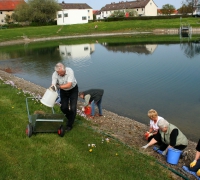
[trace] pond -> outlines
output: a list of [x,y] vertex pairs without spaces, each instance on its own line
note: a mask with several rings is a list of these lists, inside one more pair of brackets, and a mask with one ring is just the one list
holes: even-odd
[[200,136],[200,44],[191,42],[170,44],[139,44],[101,43],[97,43],[91,44],[78,44],[70,45],[64,44],[52,47],[34,48],[27,46],[20,50],[8,52],[0,52],[0,69],[6,69],[15,75],[47,88],[51,85],[51,77],[54,70],[54,67],[57,62],[62,62],[73,69],[79,86],[79,91],[94,88],[101,88],[105,90],[102,104],[104,109],[117,113],[117,114],[131,118],[143,123],[148,124],[150,119],[147,116],[147,111],[152,108],[158,111],[159,115],[163,117],[173,124],[179,127],[187,136],[191,140],[197,141]]

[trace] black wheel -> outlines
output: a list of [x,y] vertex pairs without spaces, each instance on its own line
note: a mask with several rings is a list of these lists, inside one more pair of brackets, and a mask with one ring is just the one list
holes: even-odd
[[61,137],[63,137],[65,133],[65,130],[62,124],[58,130],[58,135]]
[[28,124],[26,128],[26,135],[29,137],[31,137],[33,132],[33,128],[31,124]]

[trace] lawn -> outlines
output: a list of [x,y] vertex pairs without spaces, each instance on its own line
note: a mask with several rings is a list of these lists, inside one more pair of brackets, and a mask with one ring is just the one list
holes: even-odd
[[[133,20],[125,21],[105,22],[103,21],[99,22],[95,22],[84,24],[57,26],[58,25],[50,26],[28,27],[27,27],[11,29],[4,29],[0,30],[1,31],[0,38],[0,42],[11,40],[23,39],[23,37],[32,38],[42,38],[47,37],[66,36],[79,35],[88,34],[103,33],[124,32],[150,32],[154,29],[171,28],[179,28],[181,24],[181,23],[185,23],[190,25],[190,26],[194,28],[196,27],[200,27],[199,18],[189,17],[191,18],[182,18],[182,20],[178,19],[180,18],[174,19],[166,19],[144,20]],[[97,29],[94,29],[95,25],[99,25]]]
[[[77,116],[73,130],[65,134],[64,137],[59,137],[57,133],[34,133],[30,138],[25,134],[25,130],[28,123],[28,119],[25,98],[36,96],[35,95],[4,83],[1,79],[0,81],[0,117],[1,121],[0,128],[0,135],[1,139],[0,144],[0,173],[1,179],[7,180],[16,179],[42,180],[47,179],[51,180],[70,179],[83,180],[87,179],[98,180],[103,179],[108,180],[112,180],[116,179],[121,180],[137,179],[135,180],[148,179],[157,180],[164,179],[171,179],[168,171],[158,164],[156,162],[153,158],[139,152],[135,149],[124,144],[112,137],[103,133],[102,134],[97,132],[92,129],[89,122],[79,115]],[[51,109],[41,104],[40,101],[30,100],[30,105],[29,109],[31,114],[36,110],[47,112],[49,112]],[[60,113],[58,106],[55,110],[58,113]]]

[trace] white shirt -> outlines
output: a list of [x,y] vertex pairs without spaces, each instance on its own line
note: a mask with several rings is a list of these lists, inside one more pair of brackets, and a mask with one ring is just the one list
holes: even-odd
[[159,127],[158,128],[157,124],[160,119],[165,119],[162,117],[158,116],[158,118],[155,124],[154,122],[151,118],[150,121],[150,128],[153,128],[153,131],[158,131]]
[[73,70],[70,68],[66,67],[66,71],[64,76],[59,76],[57,72],[55,71],[52,76],[52,84],[55,85],[58,83],[59,85],[68,84],[66,83],[71,82],[72,84],[72,86],[70,88],[66,89],[63,90],[69,90],[75,87],[77,83],[76,79],[75,79]]

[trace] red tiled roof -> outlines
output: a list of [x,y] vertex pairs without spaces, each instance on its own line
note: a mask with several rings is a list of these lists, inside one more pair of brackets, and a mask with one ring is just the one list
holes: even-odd
[[100,11],[98,10],[93,10],[93,14],[98,15],[96,14],[100,14]]
[[18,5],[21,3],[25,3],[24,0],[0,0],[0,11],[9,11],[7,10],[11,11],[14,10],[17,6]]

